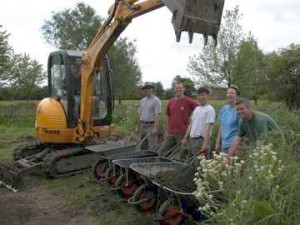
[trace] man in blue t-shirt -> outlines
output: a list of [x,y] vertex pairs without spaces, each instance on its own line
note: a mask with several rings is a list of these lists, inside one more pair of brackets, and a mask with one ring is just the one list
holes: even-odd
[[237,111],[235,107],[235,104],[240,94],[239,90],[236,86],[232,85],[227,90],[227,104],[222,107],[219,114],[218,118],[220,122],[220,127],[217,138],[216,142],[215,149],[218,154],[221,150],[221,152],[228,153],[228,151],[230,147],[232,142],[237,134],[239,122],[240,119],[238,115]]

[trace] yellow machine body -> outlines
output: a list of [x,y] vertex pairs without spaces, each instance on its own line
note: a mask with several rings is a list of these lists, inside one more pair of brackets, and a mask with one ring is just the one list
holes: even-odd
[[[42,143],[57,143],[61,144],[74,143],[79,143],[79,137],[77,128],[67,128],[67,122],[66,113],[63,105],[59,99],[52,98],[48,97],[39,102],[37,107],[36,114],[35,126],[37,134],[38,140]],[[96,140],[100,138],[109,136],[113,133],[114,129],[114,124],[109,126],[97,126],[93,127],[93,133],[91,138]]]
[[38,139],[42,142],[55,143],[74,143],[76,140],[76,129],[67,129],[67,123],[66,114],[63,106],[61,102],[56,99],[52,98],[45,98],[38,104],[36,112],[36,117],[35,126],[37,134]]

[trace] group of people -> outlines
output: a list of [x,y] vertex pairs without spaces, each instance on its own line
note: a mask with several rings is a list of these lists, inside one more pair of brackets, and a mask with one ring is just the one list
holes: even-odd
[[[208,88],[204,87],[200,87],[197,91],[197,96],[198,102],[186,96],[185,95],[185,88],[183,84],[179,82],[174,84],[174,90],[175,96],[169,100],[166,110],[167,120],[165,137],[159,148],[158,147],[158,127],[162,108],[160,99],[154,93],[154,88],[150,83],[146,83],[142,88],[145,96],[140,102],[138,111],[139,115],[137,131],[141,137],[147,137],[148,147],[149,150],[158,149],[159,155],[163,155],[174,146],[184,144],[186,145],[190,155],[195,155],[203,154],[207,160],[210,158],[211,134],[213,124],[215,123],[216,115],[215,109],[209,104],[208,99],[210,92]],[[263,146],[267,140],[269,131],[272,130],[283,135],[278,125],[269,115],[252,109],[248,100],[240,98],[240,91],[236,86],[232,85],[227,90],[226,98],[227,102],[221,109],[217,117],[220,123],[220,127],[216,138],[215,149],[216,153],[223,152],[229,155],[227,157],[236,156],[240,156],[239,147],[242,142],[251,145],[259,147]]]

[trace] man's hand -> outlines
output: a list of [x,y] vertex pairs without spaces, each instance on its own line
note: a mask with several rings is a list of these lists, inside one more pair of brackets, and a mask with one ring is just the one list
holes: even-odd
[[158,129],[155,125],[152,129],[152,134],[157,134],[158,133]]
[[221,150],[220,143],[217,142],[215,145],[215,151],[218,155],[220,152],[220,148]]
[[140,127],[138,126],[137,128],[136,126],[135,133],[139,133],[140,131]]
[[180,142],[182,143],[180,144],[186,144],[188,140],[187,139],[185,136]]
[[204,142],[202,146],[202,149],[210,149],[210,144],[205,141]]

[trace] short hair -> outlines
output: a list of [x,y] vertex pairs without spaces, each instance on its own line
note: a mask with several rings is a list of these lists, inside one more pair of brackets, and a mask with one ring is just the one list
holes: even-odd
[[184,89],[185,87],[185,86],[182,82],[178,81],[177,81],[173,83],[173,87],[174,89],[176,85],[182,85]]
[[210,92],[208,88],[204,87],[200,87],[197,91],[198,94],[203,93],[209,94]]
[[240,96],[240,92],[239,88],[235,85],[231,85],[227,88],[230,89],[234,89],[236,92],[237,96]]
[[237,100],[235,104],[236,105],[243,104],[247,107],[251,106],[250,105],[250,101],[248,99],[244,98],[241,98]]

